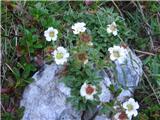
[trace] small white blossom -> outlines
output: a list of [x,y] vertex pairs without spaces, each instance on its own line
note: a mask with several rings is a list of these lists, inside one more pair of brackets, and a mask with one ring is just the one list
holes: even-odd
[[93,46],[93,42],[89,42],[88,44],[89,46]]
[[80,95],[83,97],[84,97],[89,100],[93,100],[94,99],[94,95],[97,93],[96,88],[96,87],[90,84],[88,84],[84,83],[81,87],[80,91]]
[[110,47],[108,50],[110,53],[110,58],[112,61],[116,61],[117,60],[120,64],[124,62],[126,60],[127,54],[127,50],[125,48],[118,46],[112,46],[114,47]]
[[137,113],[137,109],[139,109],[139,105],[138,102],[134,102],[136,101],[132,98],[129,99],[129,100],[123,103],[123,108],[126,109],[126,114],[130,117],[132,117],[132,115],[135,116],[137,116],[138,112]]
[[88,63],[88,59],[87,58],[84,62],[84,64],[87,64]]
[[115,37],[118,33],[116,32],[118,32],[116,23],[114,22],[111,23],[113,24],[107,25],[108,27],[107,28],[107,32],[110,33],[112,33]]
[[57,39],[58,30],[53,28],[54,27],[50,27],[44,32],[44,36],[45,36],[47,41],[52,41],[50,40],[56,41]]
[[87,25],[83,22],[77,22],[79,23],[75,23],[72,27],[73,31],[74,34],[78,34],[82,32],[85,32],[86,28],[85,26]]
[[69,54],[66,49],[62,47],[58,47],[53,53],[54,56],[53,56],[55,60],[56,64],[61,65],[59,64],[63,65],[66,61],[67,63],[67,59],[69,56]]

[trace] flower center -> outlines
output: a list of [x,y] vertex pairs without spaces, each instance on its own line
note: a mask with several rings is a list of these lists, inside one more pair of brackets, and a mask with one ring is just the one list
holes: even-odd
[[133,105],[129,104],[128,103],[127,107],[129,111],[133,110]]
[[120,53],[117,51],[113,51],[113,55],[117,58],[121,57],[120,56]]
[[91,36],[90,36],[86,34],[82,34],[81,33],[80,38],[82,41],[87,43],[91,41]]
[[116,30],[116,26],[115,25],[111,25],[110,27],[111,31],[115,31]]
[[50,38],[51,37],[54,37],[54,32],[53,31],[49,33]]
[[87,54],[85,53],[80,53],[78,54],[78,58],[80,61],[84,61],[88,59]]
[[86,89],[86,93],[90,95],[94,92],[94,88],[92,86],[88,85]]
[[63,57],[63,53],[57,53],[56,56],[57,59],[62,59]]
[[125,112],[121,112],[121,113],[118,118],[121,120],[126,120],[127,118],[127,114],[126,116]]

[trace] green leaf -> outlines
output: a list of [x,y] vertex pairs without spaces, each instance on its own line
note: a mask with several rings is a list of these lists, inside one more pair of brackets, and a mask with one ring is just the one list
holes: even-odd
[[114,84],[113,86],[112,83],[109,87],[109,89],[111,92],[115,92]]

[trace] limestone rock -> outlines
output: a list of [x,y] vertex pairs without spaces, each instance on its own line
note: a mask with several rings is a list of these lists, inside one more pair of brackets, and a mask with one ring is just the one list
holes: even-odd
[[[25,107],[24,115],[22,119],[23,120],[81,120],[81,114],[83,114],[79,111],[77,111],[70,105],[71,104],[66,102],[66,98],[71,95],[70,94],[70,88],[66,87],[63,83],[59,82],[59,78],[57,74],[62,68],[54,64],[49,64],[51,65],[45,65],[43,71],[41,70],[36,73],[33,77],[34,78],[34,82],[29,85],[25,90],[23,95],[23,99],[21,101],[21,106]],[[100,75],[103,79],[100,85],[102,89],[102,93],[99,96],[101,102],[108,102],[114,97],[111,93],[108,88],[110,84],[113,84],[117,89],[121,84],[123,88],[123,89],[122,93],[118,96],[118,99],[123,102],[127,97],[131,97],[133,94],[134,90],[138,84],[141,78],[142,74],[142,64],[139,58],[129,49],[128,48],[129,54],[125,63],[124,64],[120,64],[117,62],[115,62],[116,66],[117,75],[117,79],[116,81],[113,77],[109,77],[108,73],[104,70],[99,72],[99,77]],[[109,120],[111,119],[104,115],[97,115],[95,119],[96,120],[105,120],[105,119]],[[109,72],[113,72],[114,71],[109,68]],[[88,118],[85,119],[88,120]]]
[[[25,110],[24,115],[22,120],[67,120],[80,120],[80,112],[75,111],[70,105],[66,103],[66,99],[70,94],[70,88],[65,87],[65,85],[64,84],[59,82],[58,79],[59,79],[58,76],[56,76],[57,73],[60,69],[61,68],[53,64],[49,65],[45,65],[44,71],[40,72],[38,72],[32,77],[36,80],[28,86],[25,90],[23,96],[23,98],[20,105],[25,107]],[[64,116],[65,118],[65,119],[63,118]]]

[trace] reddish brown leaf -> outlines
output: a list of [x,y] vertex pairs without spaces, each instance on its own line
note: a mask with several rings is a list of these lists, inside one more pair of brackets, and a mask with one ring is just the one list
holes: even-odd
[[44,65],[44,62],[42,56],[38,55],[34,58],[34,63],[35,61],[36,65],[40,67]]
[[22,51],[20,46],[18,44],[16,47],[16,51],[17,57],[21,57],[22,55]]
[[51,54],[54,50],[54,48],[50,46],[46,47],[48,48],[45,48],[44,52],[45,50],[45,54]]
[[1,94],[9,94],[14,92],[14,89],[12,88],[1,88]]
[[65,76],[67,75],[68,71],[68,66],[65,64],[63,69],[58,73],[58,75]]
[[7,7],[9,10],[13,10],[15,7],[15,6],[11,1],[7,0],[4,1],[4,2]]
[[28,52],[25,56],[27,64],[28,63],[30,63],[30,56]]

